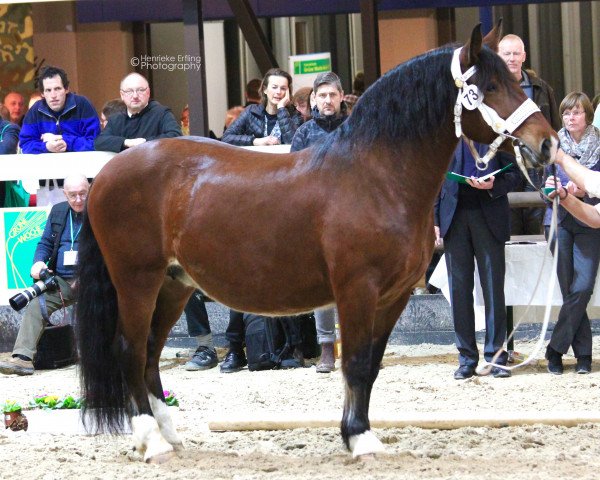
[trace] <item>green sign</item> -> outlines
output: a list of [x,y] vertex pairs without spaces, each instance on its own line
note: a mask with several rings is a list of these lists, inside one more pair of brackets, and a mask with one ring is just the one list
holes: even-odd
[[309,74],[325,72],[331,71],[331,63],[330,58],[324,58],[320,59],[306,60],[294,61],[294,75],[303,74]]
[[22,289],[32,285],[32,280],[29,274],[32,265],[35,250],[44,229],[47,217],[47,211],[24,208],[20,210],[14,208],[9,211],[3,211],[6,270],[6,284],[8,289]]

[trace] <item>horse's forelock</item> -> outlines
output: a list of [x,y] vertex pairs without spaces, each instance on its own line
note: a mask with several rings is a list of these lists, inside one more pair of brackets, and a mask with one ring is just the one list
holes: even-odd
[[478,64],[477,73],[473,76],[473,81],[481,91],[485,92],[493,79],[505,85],[511,82],[514,82],[514,78],[503,60],[494,52],[485,46],[481,51]]

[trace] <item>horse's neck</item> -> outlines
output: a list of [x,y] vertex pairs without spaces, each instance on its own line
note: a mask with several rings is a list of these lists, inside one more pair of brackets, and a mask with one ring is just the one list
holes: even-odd
[[451,159],[458,143],[458,139],[454,136],[454,128],[451,122],[439,130],[435,139],[425,140],[413,144],[409,146],[403,145],[387,145],[381,149],[389,154],[377,154],[371,160],[375,162],[389,162],[386,169],[389,174],[389,181],[394,182],[398,191],[406,189],[417,189],[420,197],[427,203],[435,199],[440,189]]

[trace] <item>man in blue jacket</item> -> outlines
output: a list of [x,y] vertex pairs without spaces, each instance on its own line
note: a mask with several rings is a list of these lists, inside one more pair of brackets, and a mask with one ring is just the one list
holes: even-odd
[[[520,183],[520,174],[514,165],[503,172],[482,182],[476,178],[506,166],[512,161],[507,154],[498,152],[483,172],[476,168],[474,159],[466,143],[461,140],[450,165],[450,171],[469,177],[466,184],[447,179],[443,185],[434,208],[434,219],[436,243],[443,238],[445,258],[448,272],[452,312],[456,337],[456,345],[459,352],[459,367],[453,375],[456,380],[468,379],[474,375],[479,359],[475,333],[475,319],[473,303],[474,271],[476,258],[484,298],[486,331],[485,336],[484,355],[485,361],[491,361],[494,355],[503,348],[507,324],[504,291],[505,265],[505,242],[510,239],[510,210],[507,194]],[[494,377],[510,377],[509,371],[494,367],[491,372]],[[507,364],[507,353],[503,350],[495,363]],[[483,156],[487,149],[485,145],[477,145],[479,155]]]
[[42,69],[37,80],[43,98],[35,103],[24,117],[20,135],[20,145],[23,153],[33,154],[90,151],[94,150],[93,143],[95,138],[100,132],[100,123],[95,109],[87,98],[69,92],[69,81],[65,71],[56,67],[49,66]]

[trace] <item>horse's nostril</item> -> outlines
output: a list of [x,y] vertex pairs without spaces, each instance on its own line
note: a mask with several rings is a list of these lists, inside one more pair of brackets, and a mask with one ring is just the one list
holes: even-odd
[[551,151],[552,143],[550,139],[546,138],[547,139],[544,139],[541,145],[540,151],[544,159],[548,160],[549,159],[551,155]]

